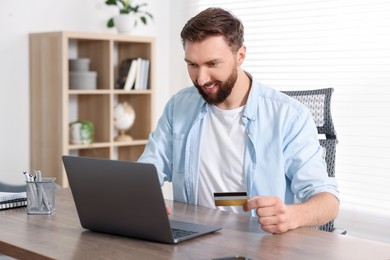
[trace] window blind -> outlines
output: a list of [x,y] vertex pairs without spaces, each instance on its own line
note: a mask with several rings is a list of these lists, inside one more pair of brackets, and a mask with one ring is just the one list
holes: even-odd
[[359,212],[367,212],[390,216],[390,85],[390,0],[296,0],[292,1],[286,0],[235,1],[231,0],[192,0],[193,15],[207,7],[218,6],[229,10],[243,21],[245,29],[245,44],[247,48],[247,57],[243,67],[261,82],[279,90],[300,90],[333,87],[332,112],[339,141],[336,154],[336,176],[341,194],[341,205]]

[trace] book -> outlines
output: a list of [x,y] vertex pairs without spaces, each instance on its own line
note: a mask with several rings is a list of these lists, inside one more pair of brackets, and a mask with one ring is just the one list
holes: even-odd
[[150,61],[147,59],[138,59],[138,69],[134,89],[139,90],[146,90],[148,85],[149,73],[149,67]]
[[119,67],[118,76],[118,77],[115,84],[115,88],[118,89],[122,89],[124,88],[131,64],[134,59],[133,58],[129,58],[122,61]]
[[132,89],[136,79],[138,66],[138,59],[133,59],[129,68],[129,69],[126,80],[124,87],[124,90],[128,90],[127,91]]
[[6,209],[19,207],[26,206],[27,204],[27,196],[26,192],[15,192],[17,193],[11,192],[0,192],[0,210]]
[[148,86],[149,72],[149,67],[150,61],[148,60],[144,60],[143,63],[142,79],[141,82],[141,89],[146,90]]
[[144,60],[142,58],[138,58],[137,61],[137,69],[135,83],[134,89],[137,90],[141,89],[141,81],[142,77],[143,67]]
[[132,89],[139,90],[143,90],[147,89],[149,77],[149,67],[150,62],[148,59],[144,59],[140,57],[136,58],[131,58],[125,59],[122,63],[120,67],[119,76],[116,86],[117,88],[121,88],[127,91]]

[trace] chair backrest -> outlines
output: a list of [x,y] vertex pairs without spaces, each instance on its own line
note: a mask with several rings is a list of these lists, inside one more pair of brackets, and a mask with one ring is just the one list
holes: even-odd
[[282,92],[296,99],[302,103],[309,108],[311,112],[317,128],[319,134],[324,134],[326,137],[326,139],[337,139],[332,118],[331,111],[331,99],[334,88],[326,88],[324,89],[309,90],[295,91],[282,91]]
[[[326,88],[324,89],[293,91],[282,91],[282,93],[286,94],[298,100],[310,109],[317,128],[318,134],[326,136],[323,138],[319,137],[319,141],[324,150],[324,156],[327,166],[328,177],[335,177],[336,144],[338,143],[337,137],[332,118],[331,111],[331,99],[334,88]],[[334,220],[328,223],[319,227],[320,230],[333,231],[334,227]]]

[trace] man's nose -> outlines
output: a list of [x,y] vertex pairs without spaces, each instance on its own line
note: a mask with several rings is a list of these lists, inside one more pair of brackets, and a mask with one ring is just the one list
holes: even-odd
[[202,67],[204,68],[199,68],[197,78],[197,83],[199,86],[203,86],[204,85],[210,81],[210,76],[208,72],[207,68],[206,68]]

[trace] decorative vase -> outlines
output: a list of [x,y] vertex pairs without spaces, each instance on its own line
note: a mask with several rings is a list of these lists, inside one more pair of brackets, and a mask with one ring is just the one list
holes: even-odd
[[73,144],[90,144],[93,142],[94,138],[94,126],[92,122],[91,121],[81,120],[77,120],[79,121],[71,122],[69,125],[70,143]]
[[131,33],[135,25],[135,16],[131,14],[119,14],[113,18],[114,20],[114,24],[119,33],[124,33],[122,34]]

